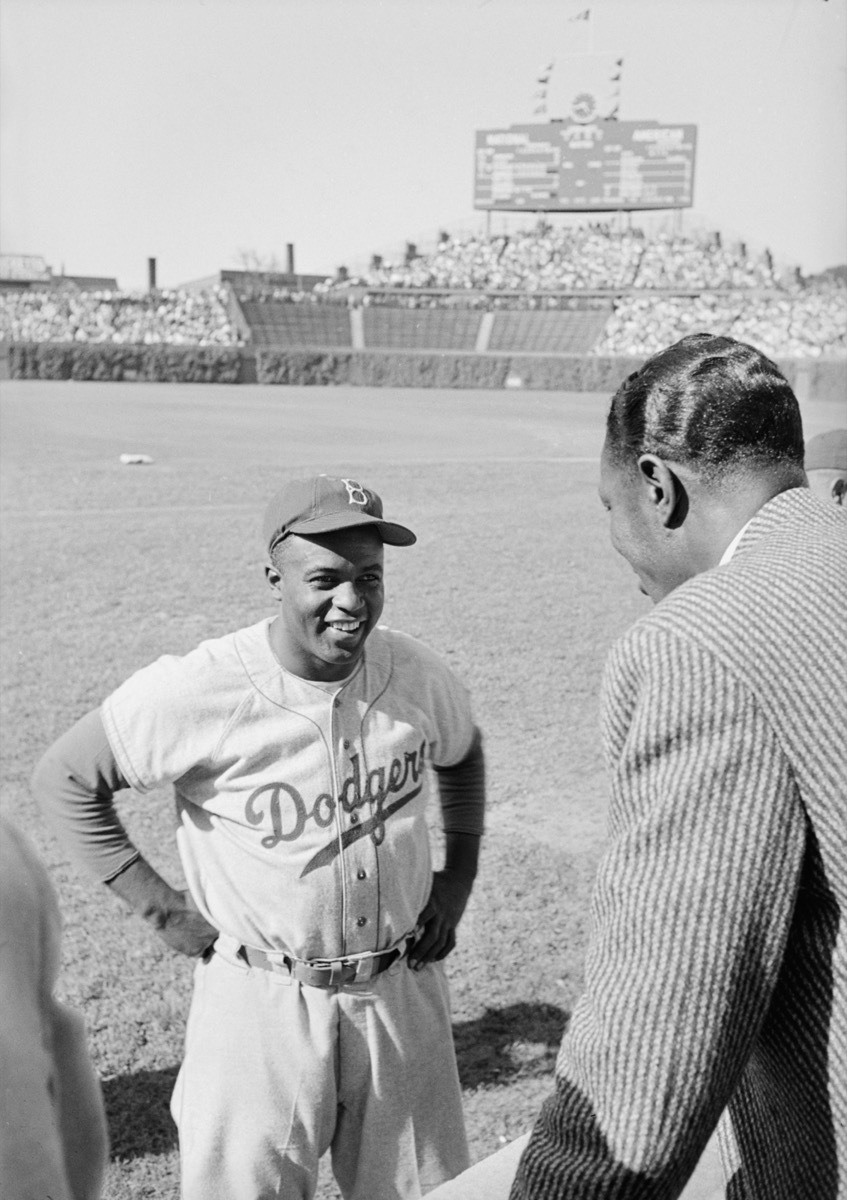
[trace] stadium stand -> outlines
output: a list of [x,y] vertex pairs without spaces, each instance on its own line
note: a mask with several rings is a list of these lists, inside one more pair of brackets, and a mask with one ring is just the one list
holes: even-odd
[[319,290],[327,293],[356,286],[419,289],[437,288],[542,292],[569,289],[602,289],[617,291],[631,288],[704,287],[778,287],[779,283],[769,251],[752,257],[743,245],[724,246],[718,234],[689,235],[664,233],[652,236],[637,228],[617,229],[605,222],[555,229],[542,220],[534,228],[505,235],[452,237],[444,232],[435,250],[401,263],[385,262],[375,255],[370,270],[344,281],[327,281]]
[[403,308],[365,307],[363,315],[364,344],[367,348],[391,349],[474,350],[480,321],[479,314],[465,311],[453,311],[443,308],[428,308],[412,310]]
[[44,263],[35,256],[21,256],[16,270],[28,273],[28,288],[0,288],[0,342],[226,346],[252,344],[255,348],[503,353],[554,355],[645,356],[693,330],[704,329],[746,340],[777,358],[847,358],[847,283],[844,270],[832,270],[817,280],[803,281],[797,271],[778,271],[768,251],[752,255],[742,243],[725,244],[719,234],[656,233],[598,223],[556,229],[542,220],[532,229],[490,236],[441,234],[433,251],[421,255],[409,244],[404,262],[390,263],[375,255],[368,271],[352,277],[341,267],[336,277],[304,288],[317,277],[286,275],[258,277],[248,272],[219,273],[207,289],[198,281],[183,288],[135,294],[81,288],[46,278]]
[[706,293],[689,297],[672,296],[620,297],[594,349],[597,354],[650,355],[687,333],[703,329],[749,342],[773,357],[847,356],[847,287],[819,292],[812,288],[778,297],[767,296],[751,297],[738,292],[725,294]]
[[559,354],[563,353],[582,354],[590,353],[603,332],[611,312],[611,304],[607,303],[603,308],[572,311],[540,312],[526,311],[499,311],[495,313],[487,349],[491,351],[514,352],[533,352],[543,354]]
[[252,343],[257,346],[275,346],[291,348],[348,347],[352,346],[350,318],[346,307],[328,304],[324,305],[285,302],[277,300],[259,301],[250,299],[240,301],[241,310],[252,334]]
[[227,298],[219,288],[206,293],[177,290],[135,294],[106,291],[84,292],[65,287],[60,290],[4,290],[0,295],[0,338],[15,342],[59,342],[191,345],[237,345],[242,339],[230,319],[226,306]]

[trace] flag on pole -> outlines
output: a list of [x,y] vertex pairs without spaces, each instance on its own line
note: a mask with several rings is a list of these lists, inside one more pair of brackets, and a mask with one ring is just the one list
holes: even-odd
[[591,8],[585,8],[568,19],[570,22],[583,21],[588,21],[590,18]]

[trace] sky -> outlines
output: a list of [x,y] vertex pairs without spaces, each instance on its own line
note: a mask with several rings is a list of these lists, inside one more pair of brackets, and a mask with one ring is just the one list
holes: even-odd
[[55,272],[112,276],[126,289],[146,286],[148,257],[156,257],[158,286],[172,286],[242,264],[245,253],[284,263],[290,242],[298,272],[332,274],[339,265],[362,268],[373,251],[395,256],[409,239],[424,247],[440,229],[484,228],[485,217],[472,207],[474,130],[543,119],[532,115],[539,72],[552,61],[559,80],[587,52],[623,57],[619,118],[698,125],[694,209],[684,219],[722,232],[809,274],[847,261],[847,0],[0,0],[0,248],[6,254],[42,254]]

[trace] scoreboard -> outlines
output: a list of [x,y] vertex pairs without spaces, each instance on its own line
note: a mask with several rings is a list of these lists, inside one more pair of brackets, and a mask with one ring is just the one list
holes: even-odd
[[684,208],[692,206],[697,126],[690,124],[667,125],[652,121],[597,120],[587,123],[567,120],[538,124],[521,124],[502,129],[476,131],[474,205],[476,209],[579,212]]

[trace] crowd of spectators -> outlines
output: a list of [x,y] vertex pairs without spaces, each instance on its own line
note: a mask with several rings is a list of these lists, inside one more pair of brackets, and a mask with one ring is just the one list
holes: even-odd
[[[847,290],[842,279],[805,285],[797,272],[779,272],[768,250],[753,255],[742,242],[726,243],[718,233],[688,234],[666,232],[649,235],[639,228],[617,228],[605,222],[556,229],[543,220],[533,229],[507,235],[454,237],[443,232],[433,253],[419,254],[410,244],[403,262],[386,262],[375,255],[369,270],[351,279],[344,274],[315,290],[326,297],[346,294],[362,303],[422,307],[569,309],[604,302],[554,294],[558,291],[650,292],[649,299],[630,294],[615,299],[613,310],[595,353],[652,354],[684,334],[699,329],[730,334],[775,355],[847,355]],[[691,295],[661,294],[673,290],[690,290]]]
[[411,244],[402,262],[390,263],[375,255],[369,269],[357,277],[328,280],[321,290],[325,294],[362,286],[414,289],[521,290],[529,293],[573,289],[599,289],[615,291],[626,288],[779,287],[779,283],[770,252],[750,256],[743,244],[724,245],[719,235],[648,234],[637,228],[616,228],[605,222],[558,228],[542,220],[532,229],[510,234],[455,237],[443,232],[434,251],[419,255]]
[[775,297],[706,293],[691,297],[672,296],[622,297],[616,303],[594,352],[600,354],[651,355],[687,333],[705,330],[718,335],[727,335],[752,344],[767,354],[776,357],[847,356],[847,287],[829,289],[811,287]]
[[65,287],[53,290],[0,290],[0,338],[20,342],[60,342],[237,346],[242,340],[227,311],[225,290],[217,287],[209,291],[166,290],[144,293],[84,292]]
[[[257,279],[239,299],[298,304],[388,305],[413,308],[534,309],[611,308],[610,316],[595,353],[650,355],[689,331],[702,329],[729,334],[776,356],[847,354],[847,280],[837,271],[805,283],[796,272],[781,275],[768,251],[752,255],[742,243],[724,243],[719,234],[658,233],[600,223],[555,228],[546,220],[533,228],[510,234],[455,236],[442,232],[432,253],[420,254],[410,242],[402,261],[390,263],[375,255],[368,271],[351,277],[344,268],[311,291],[267,286]],[[230,316],[227,288],[219,286],[207,291],[161,290],[147,293],[81,292],[71,289],[0,292],[0,338],[13,341],[101,342],[200,345],[239,345],[243,339]]]

